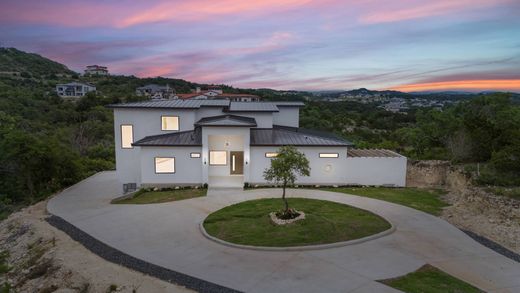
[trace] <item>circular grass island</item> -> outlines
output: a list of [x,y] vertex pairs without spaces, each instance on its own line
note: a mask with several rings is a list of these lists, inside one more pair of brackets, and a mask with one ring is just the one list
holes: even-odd
[[209,236],[234,244],[261,247],[287,247],[319,245],[350,241],[374,235],[390,229],[392,225],[381,217],[370,212],[340,203],[322,200],[301,198],[289,198],[289,207],[305,212],[305,219],[286,225],[276,225],[272,223],[269,214],[284,207],[281,198],[268,198],[242,202],[221,209],[209,215],[203,222],[203,228]]

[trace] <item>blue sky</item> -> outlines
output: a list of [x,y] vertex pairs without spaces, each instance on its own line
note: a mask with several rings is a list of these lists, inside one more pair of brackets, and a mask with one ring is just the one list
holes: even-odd
[[422,90],[504,90],[520,92],[520,1],[503,0],[495,1],[474,0],[402,1],[277,0],[251,1],[212,0],[172,1],[159,0],[145,1],[116,1],[104,0],[74,1],[54,0],[42,1],[26,0],[22,1],[2,0],[0,4],[0,45],[38,53],[65,64],[74,70],[81,71],[87,64],[107,65],[112,73],[141,76],[161,76],[187,79],[196,82],[226,84],[242,87],[313,90],[367,88],[375,89]]

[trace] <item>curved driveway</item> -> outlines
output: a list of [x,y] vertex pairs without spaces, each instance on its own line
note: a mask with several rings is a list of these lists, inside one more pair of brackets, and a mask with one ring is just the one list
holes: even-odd
[[249,292],[398,292],[375,281],[403,275],[415,270],[427,262],[488,292],[520,292],[520,264],[513,261],[479,244],[458,229],[441,219],[410,208],[374,199],[317,190],[289,190],[289,196],[324,199],[343,203],[368,210],[385,217],[396,226],[396,231],[388,236],[360,244],[322,250],[280,252],[247,250],[228,247],[206,239],[199,230],[198,225],[208,214],[225,206],[245,200],[279,195],[278,189],[238,190],[211,190],[208,196],[169,203],[142,205],[111,205],[110,200],[121,195],[121,187],[117,181],[114,171],[99,173],[75,185],[52,198],[48,204],[48,211],[60,217],[106,244],[145,261],[234,289]]

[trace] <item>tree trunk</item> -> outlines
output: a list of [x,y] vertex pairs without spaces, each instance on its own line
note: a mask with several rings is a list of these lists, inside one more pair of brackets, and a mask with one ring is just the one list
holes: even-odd
[[287,213],[289,209],[288,202],[285,196],[286,196],[286,190],[287,182],[284,181],[283,186],[283,191],[282,198],[284,202],[285,206],[284,214],[285,213]]

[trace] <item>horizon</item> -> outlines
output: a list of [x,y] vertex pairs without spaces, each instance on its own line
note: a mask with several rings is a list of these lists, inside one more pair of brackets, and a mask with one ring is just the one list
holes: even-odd
[[480,92],[485,91],[520,92],[520,19],[516,18],[520,11],[520,2],[511,0],[413,1],[391,1],[381,5],[371,0],[361,2],[329,0],[325,1],[295,0],[267,1],[248,3],[226,0],[169,1],[157,0],[144,2],[124,1],[76,1],[54,0],[45,2],[5,0],[0,3],[1,45],[35,53],[64,64],[74,71],[82,72],[86,65],[96,64],[107,66],[112,74],[185,79],[197,83],[230,85],[241,88],[268,88],[282,90],[324,91],[364,88],[379,90],[396,90],[405,92],[446,91]]

